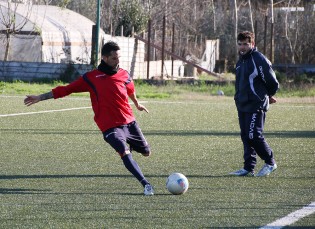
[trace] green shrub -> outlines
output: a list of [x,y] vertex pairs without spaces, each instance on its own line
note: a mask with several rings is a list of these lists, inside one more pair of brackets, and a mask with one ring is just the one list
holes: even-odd
[[287,77],[285,73],[277,71],[275,71],[276,76],[278,81],[280,82],[278,83],[282,83],[287,82]]
[[305,84],[309,84],[313,83],[313,79],[310,77],[309,77],[305,74],[300,74],[302,75],[298,75],[294,77],[294,83],[298,85]]

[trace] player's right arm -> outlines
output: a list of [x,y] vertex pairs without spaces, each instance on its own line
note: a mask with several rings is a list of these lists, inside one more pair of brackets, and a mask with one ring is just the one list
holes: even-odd
[[24,100],[24,104],[28,106],[32,105],[41,101],[53,98],[56,99],[67,96],[68,95],[72,93],[84,92],[88,91],[88,87],[86,82],[84,81],[82,77],[80,77],[75,81],[65,86],[59,86],[46,93],[38,95],[27,95],[25,99]]
[[43,100],[45,100],[53,98],[53,94],[52,91],[39,95],[27,95],[25,99],[24,100],[24,104],[28,106],[29,106]]

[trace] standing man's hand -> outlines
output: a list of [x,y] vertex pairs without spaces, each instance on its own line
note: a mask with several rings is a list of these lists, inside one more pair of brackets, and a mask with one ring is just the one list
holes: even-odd
[[269,103],[272,104],[277,102],[276,98],[275,98],[272,96],[270,96],[269,99]]
[[33,105],[34,104],[40,101],[41,101],[41,100],[40,96],[32,95],[27,95],[25,99],[24,100],[24,104],[27,106]]

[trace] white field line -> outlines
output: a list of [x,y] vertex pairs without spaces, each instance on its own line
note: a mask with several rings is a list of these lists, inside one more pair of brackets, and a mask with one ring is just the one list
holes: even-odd
[[[26,115],[39,114],[43,113],[47,113],[58,112],[76,110],[92,108],[90,107],[80,107],[76,108],[72,108],[56,110],[51,110],[35,112],[18,113],[12,114],[0,114],[0,118],[3,117],[17,116]],[[151,103],[170,104],[204,104],[202,103],[208,104],[208,102],[204,102],[186,101],[185,102],[179,101],[140,101],[140,103]],[[74,97],[67,97],[69,98],[64,98],[62,99],[69,100],[90,100],[86,98]],[[280,107],[296,107],[311,108],[315,108],[315,106],[307,106],[309,105],[301,106],[296,106],[284,105]],[[0,99],[1,97],[4,98],[21,98],[26,96],[15,96],[7,95],[9,96],[4,95],[0,95]],[[232,104],[213,103],[211,104],[222,105],[220,106],[225,105],[229,106]]]
[[[75,110],[88,109],[92,107],[78,107],[76,108],[71,108],[55,110],[50,110],[34,112],[17,113],[9,114],[0,114],[0,118],[3,117],[10,117],[15,116],[30,115],[34,114],[49,113],[57,112],[68,111]],[[147,103],[147,101],[142,101],[139,103]],[[130,104],[132,104],[131,102]]]
[[[9,114],[0,114],[0,118],[3,117],[19,116],[26,115],[39,114],[44,113],[48,113],[59,112],[75,110],[88,109],[92,107],[78,107],[76,108],[70,108],[55,110],[50,110],[34,112],[17,113]],[[142,101],[144,102],[140,102],[143,103],[147,103],[146,101]]]
[[[9,114],[0,114],[0,118],[3,117],[10,117],[15,116],[30,115],[35,114],[48,113],[59,112],[75,110],[88,109],[92,107],[78,107],[76,108],[70,108],[55,110],[50,110],[34,112],[17,113]],[[142,101],[139,103],[147,103],[147,101]],[[132,104],[131,102],[130,104]]]
[[[148,103],[167,104],[209,104],[209,102],[207,101],[164,101],[152,100],[150,101],[138,101],[141,103]],[[286,108],[307,108],[314,109],[315,107],[313,104],[297,105],[290,105],[282,104],[278,103],[280,104],[274,104],[273,106],[277,107]],[[89,101],[90,99],[91,98],[77,97],[65,97],[67,98],[62,98],[62,100],[82,100]],[[25,96],[16,95],[0,95],[0,98],[25,98]],[[226,104],[218,102],[214,103],[210,103],[213,104],[218,105],[223,106],[221,105],[231,106],[231,104]],[[233,107],[234,105],[234,103],[232,103]]]
[[303,208],[291,213],[288,215],[275,221],[260,228],[261,229],[280,229],[284,227],[292,224],[305,217],[314,213],[315,213],[315,202],[312,202],[312,203],[304,207]]
[[65,111],[78,110],[85,109],[89,109],[92,107],[78,107],[76,108],[71,108],[55,110],[50,110],[34,112],[19,113],[11,114],[6,114],[0,115],[0,117],[7,117],[14,116],[29,115],[36,114],[47,113],[60,112]]
[[[71,96],[62,98],[64,100],[90,100],[90,98],[88,97],[76,97]],[[0,98],[22,98],[22,99],[26,98],[26,96],[20,95],[0,95]]]

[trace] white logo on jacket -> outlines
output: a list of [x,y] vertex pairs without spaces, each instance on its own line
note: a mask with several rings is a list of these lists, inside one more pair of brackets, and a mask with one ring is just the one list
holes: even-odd
[[106,75],[104,74],[100,74],[102,75],[97,75],[95,76],[96,78],[101,77]]
[[265,77],[263,71],[263,67],[261,66],[259,66],[259,70],[262,78],[265,83]]
[[253,139],[254,137],[254,130],[255,124],[257,113],[253,113],[252,118],[250,125],[249,134],[249,139]]

